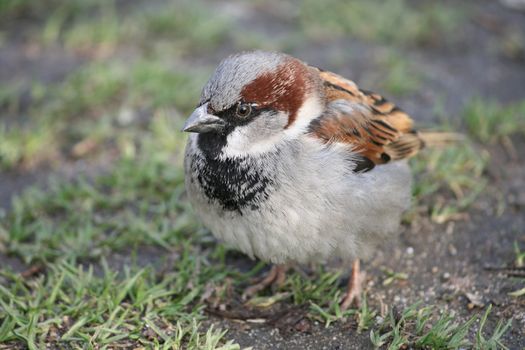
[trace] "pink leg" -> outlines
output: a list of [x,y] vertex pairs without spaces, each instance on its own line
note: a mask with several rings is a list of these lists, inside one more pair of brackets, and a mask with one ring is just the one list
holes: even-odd
[[351,276],[349,280],[346,293],[343,298],[340,306],[342,310],[347,310],[353,303],[358,307],[360,306],[362,289],[362,283],[365,277],[365,274],[360,272],[360,263],[359,259],[355,259],[352,265],[352,271]]

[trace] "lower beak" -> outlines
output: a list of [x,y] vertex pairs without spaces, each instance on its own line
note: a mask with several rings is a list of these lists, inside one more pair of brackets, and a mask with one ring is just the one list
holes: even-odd
[[221,130],[224,128],[225,124],[224,120],[218,117],[207,112],[208,104],[206,103],[196,109],[187,120],[184,125],[182,129],[183,132],[194,132],[199,133],[216,132]]

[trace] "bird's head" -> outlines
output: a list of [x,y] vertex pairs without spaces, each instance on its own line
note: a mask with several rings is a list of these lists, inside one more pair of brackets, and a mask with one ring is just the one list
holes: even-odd
[[222,154],[234,156],[260,153],[272,150],[282,141],[295,137],[306,129],[311,120],[319,116],[323,110],[323,106],[319,79],[309,67],[299,60],[281,53],[254,51],[233,55],[222,61],[203,89],[198,106],[185,123],[182,131],[199,133],[199,139],[218,144],[210,146],[222,148]]

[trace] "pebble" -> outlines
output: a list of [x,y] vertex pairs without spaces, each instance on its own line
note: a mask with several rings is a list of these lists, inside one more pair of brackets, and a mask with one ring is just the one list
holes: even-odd
[[128,108],[124,108],[118,113],[117,117],[117,121],[120,126],[127,126],[133,123],[133,122],[136,118],[136,114],[133,110]]
[[451,221],[447,226],[446,230],[446,234],[450,235],[453,234],[455,225],[454,221]]

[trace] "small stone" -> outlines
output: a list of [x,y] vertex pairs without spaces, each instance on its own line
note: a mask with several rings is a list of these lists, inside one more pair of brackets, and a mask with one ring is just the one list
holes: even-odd
[[[305,333],[310,331],[311,327],[310,323],[305,319],[301,319],[295,326],[295,329],[300,332]],[[333,340],[337,340],[335,336]]]
[[438,273],[439,270],[437,266],[433,266],[435,267],[432,267],[431,272],[434,274]]
[[414,248],[412,247],[408,247],[406,250],[406,254],[409,255],[413,255],[414,253]]
[[443,273],[442,278],[445,282],[446,281],[449,280],[451,276],[450,277],[450,273],[447,272]]
[[122,108],[124,109],[121,109],[117,116],[117,123],[121,126],[127,126],[133,123],[133,122],[136,118],[136,114],[132,109],[126,108]]
[[454,221],[451,221],[447,226],[446,230],[446,234],[450,235],[453,234],[455,225]]

